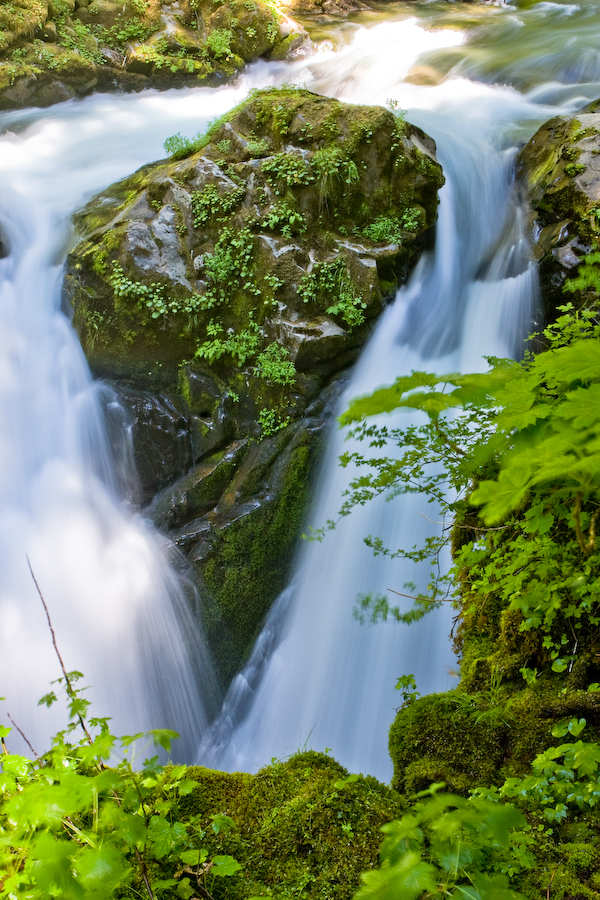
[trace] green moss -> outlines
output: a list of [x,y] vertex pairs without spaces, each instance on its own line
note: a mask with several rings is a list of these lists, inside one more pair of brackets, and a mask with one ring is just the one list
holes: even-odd
[[[255,775],[229,774],[193,767],[187,772],[199,785],[181,804],[182,821],[198,814],[207,832],[205,841],[211,852],[229,853],[242,863],[243,869],[237,876],[222,880],[225,884],[213,886],[215,899],[235,900],[260,895],[287,898],[296,894],[316,900],[344,900],[351,897],[358,886],[360,872],[375,865],[381,838],[379,830],[382,824],[401,814],[405,806],[397,794],[370,777],[354,776],[346,782],[347,771],[325,754],[308,751],[299,753],[284,762],[275,762]],[[237,831],[224,837],[214,836],[209,829],[209,816],[217,811],[225,813],[236,822]]]
[[390,730],[389,748],[394,766],[393,787],[400,792],[409,795],[425,788],[431,783],[444,781],[450,789],[463,794],[476,784],[489,785],[497,781],[506,746],[508,728],[503,722],[493,726],[488,721],[477,722],[477,712],[461,704],[461,695],[455,692],[444,694],[435,694],[410,702],[401,708]]
[[[209,595],[209,609],[206,622],[207,633],[223,679],[228,681],[250,651],[257,630],[271,605],[287,583],[296,545],[310,497],[311,476],[316,454],[315,439],[304,431],[288,448],[273,477],[278,482],[277,489],[270,492],[274,497],[264,499],[260,506],[237,520],[219,534],[215,546],[207,560],[199,564],[199,570]],[[266,473],[259,465],[244,486],[245,495],[250,497]],[[284,433],[273,437],[285,445],[288,439]]]

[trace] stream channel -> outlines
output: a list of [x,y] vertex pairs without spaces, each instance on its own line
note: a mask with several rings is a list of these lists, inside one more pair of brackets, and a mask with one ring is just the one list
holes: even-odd
[[[390,780],[387,731],[400,700],[393,687],[399,675],[414,673],[421,693],[447,689],[456,681],[449,639],[453,611],[447,603],[416,625],[360,625],[351,615],[357,593],[383,593],[411,581],[424,590],[428,576],[371,554],[362,538],[377,534],[388,547],[413,546],[438,527],[431,507],[412,498],[371,503],[346,519],[322,543],[301,544],[292,581],[272,609],[251,658],[222,700],[200,626],[201,602],[170,546],[131,505],[132,453],[119,408],[107,385],[93,381],[61,300],[64,259],[73,241],[72,214],[99,191],[147,162],[164,157],[163,141],[174,132],[193,135],[258,87],[292,82],[347,102],[381,104],[391,100],[434,139],[447,182],[441,192],[435,249],[423,255],[409,282],[387,308],[354,369],[340,406],[412,369],[475,371],[486,368],[485,355],[520,355],[525,337],[539,318],[537,278],[524,231],[526,211],[513,177],[516,152],[543,122],[555,115],[572,113],[600,95],[600,10],[593,0],[484,7],[458,3],[390,3],[341,23],[310,26],[320,51],[291,64],[258,62],[232,86],[124,95],[98,95],[49,108],[5,113],[0,116],[0,223],[6,252],[0,263],[0,681],[5,704],[38,752],[47,749],[50,735],[65,723],[62,708],[37,709],[37,702],[60,672],[28,560],[42,589],[67,667],[84,672],[96,716],[112,716],[116,734],[170,726],[181,733],[178,758],[219,768],[252,770],[303,747],[327,749],[346,767]],[[318,527],[335,516],[351,474],[336,464],[345,436],[332,431],[308,521]],[[405,78],[416,64],[432,83],[419,85]]]

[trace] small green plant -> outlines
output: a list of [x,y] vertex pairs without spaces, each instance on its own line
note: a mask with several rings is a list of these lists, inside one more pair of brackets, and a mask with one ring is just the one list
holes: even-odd
[[247,142],[247,150],[249,155],[253,158],[259,158],[266,155],[269,150],[269,142],[265,139],[249,139]]
[[245,194],[245,190],[241,188],[220,192],[217,186],[213,184],[208,184],[200,191],[192,191],[191,198],[194,229],[206,224],[211,218],[222,220],[228,217],[241,203]]
[[345,263],[342,259],[337,259],[330,263],[318,263],[314,266],[313,271],[302,278],[298,288],[298,294],[305,303],[313,303],[321,307],[325,306],[327,314],[340,316],[350,329],[362,324],[365,320],[362,310],[366,308],[366,304],[359,295],[355,294]]
[[286,200],[275,202],[265,214],[261,224],[263,228],[267,228],[271,230],[280,230],[284,238],[290,239],[295,234],[301,234],[306,232],[307,226],[303,215],[296,209],[290,205]]
[[201,148],[201,141],[203,136],[201,132],[198,133],[193,137],[188,138],[184,137],[179,132],[169,137],[165,140],[163,145],[166,152],[174,159],[182,159],[192,154]]
[[314,171],[319,190],[320,199],[324,200],[331,192],[336,181],[346,185],[350,185],[358,181],[360,177],[356,163],[351,159],[337,146],[329,146],[316,151],[312,157],[311,164]]
[[236,333],[232,328],[225,338],[220,337],[224,330],[220,323],[211,321],[206,332],[211,336],[211,340],[205,342],[197,349],[195,357],[207,359],[210,364],[226,355],[230,356],[239,366],[243,366],[247,360],[256,355],[261,339],[260,330],[255,322],[250,322],[249,326]]
[[258,356],[256,368],[256,371],[259,376],[273,383],[283,385],[294,385],[296,378],[296,369],[289,357],[289,351],[278,343],[272,343]]
[[215,145],[218,151],[224,155],[228,155],[231,151],[231,140],[227,139],[219,140]]
[[290,421],[290,416],[283,418],[280,413],[272,409],[263,409],[259,414],[258,420],[261,427],[261,433],[262,437],[268,437],[273,435],[287,426]]
[[213,253],[205,255],[204,268],[208,282],[205,293],[207,308],[222,303],[230,298],[232,291],[240,288],[259,296],[260,291],[253,282],[253,257],[254,239],[248,228],[244,227],[238,231],[228,228],[223,228]]
[[396,681],[395,689],[400,691],[404,703],[412,703],[420,697],[417,687],[416,680],[413,674],[401,676]]
[[217,28],[210,32],[206,40],[207,47],[216,60],[229,60],[233,55],[231,48],[231,41],[233,37],[231,30],[222,28]]
[[281,152],[266,160],[263,164],[263,170],[269,182],[273,185],[276,194],[280,195],[287,187],[310,184],[315,180],[309,165],[300,154],[294,153]]

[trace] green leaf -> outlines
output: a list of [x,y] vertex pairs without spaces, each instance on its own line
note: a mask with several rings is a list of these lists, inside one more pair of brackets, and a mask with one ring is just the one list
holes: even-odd
[[186,850],[180,852],[179,857],[184,863],[190,866],[195,866],[199,865],[200,850],[196,849]]
[[235,823],[229,816],[219,813],[211,816],[212,821],[211,824],[212,829],[215,834],[224,833],[222,834],[227,834],[236,829]]
[[210,874],[221,877],[232,876],[243,867],[232,857],[228,855],[218,855],[211,858],[212,865]]
[[176,893],[178,897],[182,898],[182,900],[188,900],[193,896],[195,892],[190,883],[190,879],[186,877],[179,882]]
[[148,734],[153,740],[155,746],[161,746],[165,751],[169,752],[171,748],[171,742],[179,737],[178,733],[170,729],[155,729],[148,732]]
[[580,718],[579,720],[571,719],[568,724],[568,731],[574,736],[578,736],[582,732],[586,725],[586,718]]

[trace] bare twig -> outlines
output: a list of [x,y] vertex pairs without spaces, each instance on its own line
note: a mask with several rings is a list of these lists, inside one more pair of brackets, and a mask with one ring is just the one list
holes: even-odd
[[[59,650],[57,643],[55,634],[47,605],[33,571],[28,555],[26,555],[28,566],[39,596],[45,611],[52,638],[53,645],[63,673],[65,679],[67,695],[73,699],[76,697],[76,692],[71,682]],[[81,715],[78,714],[79,723],[90,745],[94,744],[92,738]]]
[[399,596],[418,601],[437,603],[438,602],[452,602],[452,597],[446,597],[435,599],[423,597],[417,597],[396,591],[395,589],[388,588],[389,591]]
[[0,738],[0,742],[4,755],[9,755],[9,752],[6,745],[4,738]]
[[11,715],[7,713],[8,718],[14,727],[19,733],[29,748],[40,764],[43,767],[43,762],[24,733],[11,716]]
[[[75,698],[77,692],[73,687],[59,650],[48,608],[34,573],[28,556],[26,556],[30,572],[45,611],[55,651],[59,661],[65,680],[68,697]],[[144,859],[138,848],[134,845],[135,854],[148,896],[152,900],[156,900],[149,881],[147,867]],[[93,740],[81,715],[78,714],[79,722],[90,745],[93,745]],[[121,806],[122,801],[114,789],[112,793],[118,805]],[[102,759],[98,758],[98,767],[105,770],[106,767]],[[139,787],[134,777],[133,779],[136,790],[141,799]]]
[[591,515],[589,530],[587,539],[584,534],[581,525],[581,517],[582,494],[578,491],[575,497],[575,502],[573,510],[573,514],[577,539],[581,549],[586,555],[590,555],[594,549],[596,537],[596,526],[598,517],[600,514],[600,507]]
[[558,870],[560,863],[559,864],[555,869],[552,875],[546,894],[546,900],[550,900],[550,893],[551,887],[555,877],[556,873]]

